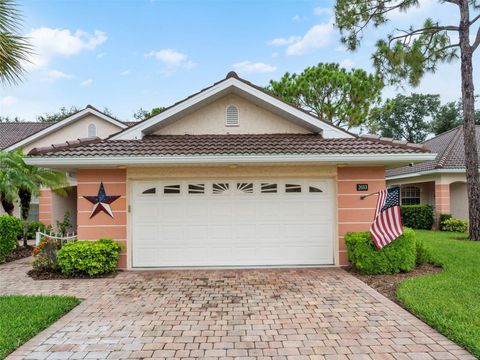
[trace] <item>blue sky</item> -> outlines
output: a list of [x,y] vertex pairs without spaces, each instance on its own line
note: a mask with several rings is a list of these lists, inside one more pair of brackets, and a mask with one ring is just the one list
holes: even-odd
[[[347,52],[340,44],[338,31],[332,25],[332,1],[238,1],[164,1],[160,0],[112,1],[57,1],[23,1],[21,7],[25,19],[24,32],[33,40],[37,54],[28,67],[28,74],[23,84],[0,88],[0,115],[18,116],[26,120],[34,120],[36,115],[54,111],[61,107],[74,105],[80,107],[91,104],[101,109],[107,106],[118,118],[126,120],[139,108],[149,109],[156,106],[166,106],[223,78],[229,70],[235,70],[243,77],[259,85],[266,85],[270,79],[278,79],[285,71],[296,72],[319,62],[338,62],[347,67],[371,68],[370,58],[375,40],[388,32],[388,26],[381,31],[369,29],[360,50],[354,53]],[[444,101],[454,100],[460,97],[459,62],[441,66],[437,75],[427,75],[415,92],[440,93]],[[456,19],[455,7],[448,5],[439,5],[436,0],[421,0],[422,6],[407,14],[395,13],[391,24],[402,26],[416,23],[433,14],[436,19]],[[385,96],[393,96],[399,90],[389,88],[384,90]],[[480,63],[476,54],[475,65]]]

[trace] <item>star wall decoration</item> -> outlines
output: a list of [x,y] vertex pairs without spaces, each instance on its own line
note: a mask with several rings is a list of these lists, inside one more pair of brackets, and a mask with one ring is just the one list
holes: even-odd
[[103,182],[101,182],[100,185],[97,196],[82,196],[87,200],[93,204],[94,204],[90,217],[91,218],[100,212],[104,212],[113,218],[113,213],[110,206],[114,201],[120,198],[120,195],[108,196],[106,194]]

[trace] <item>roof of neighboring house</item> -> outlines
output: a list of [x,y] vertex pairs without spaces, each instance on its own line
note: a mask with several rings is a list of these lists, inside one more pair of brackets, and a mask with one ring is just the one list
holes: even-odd
[[2,122],[0,125],[0,150],[8,147],[30,136],[39,131],[49,127],[53,123],[27,122]]
[[[465,169],[464,143],[463,126],[459,126],[428,140],[423,143],[424,146],[433,153],[437,154],[435,160],[408,166],[387,170],[386,177],[393,177],[435,170],[450,169]],[[480,143],[480,125],[476,125],[476,135],[477,143]]]
[[146,136],[140,140],[112,140],[86,139],[73,143],[57,144],[48,147],[33,149],[29,155],[47,157],[79,157],[164,156],[221,155],[275,155],[298,154],[389,154],[422,153],[428,152],[422,146],[374,138],[359,137],[351,138],[324,138],[319,134],[228,134],[224,135],[154,135]]

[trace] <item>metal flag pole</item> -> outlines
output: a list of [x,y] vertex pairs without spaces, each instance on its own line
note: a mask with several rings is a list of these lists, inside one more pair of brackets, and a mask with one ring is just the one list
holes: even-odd
[[360,199],[363,200],[368,197],[379,194],[378,190],[377,192],[372,193],[367,195],[364,195],[360,196]]

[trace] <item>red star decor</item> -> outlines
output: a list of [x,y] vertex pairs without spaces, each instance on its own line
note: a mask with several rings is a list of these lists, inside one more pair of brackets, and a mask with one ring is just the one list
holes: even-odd
[[91,218],[100,212],[104,212],[113,218],[113,214],[110,205],[121,196],[119,195],[111,196],[107,196],[105,192],[105,188],[104,187],[103,182],[101,182],[97,196],[82,196],[87,200],[93,204],[94,204],[90,217]]

